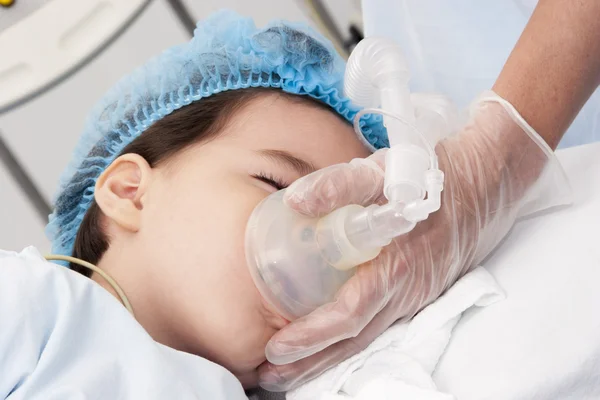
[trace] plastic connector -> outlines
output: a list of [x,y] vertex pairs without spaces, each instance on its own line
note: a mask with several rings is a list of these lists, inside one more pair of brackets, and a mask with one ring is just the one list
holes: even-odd
[[386,155],[386,165],[384,185],[384,194],[389,201],[392,202],[408,204],[417,200],[424,198],[427,190],[425,179],[425,175],[430,167],[430,156],[423,148],[413,145],[398,145],[389,149]]
[[406,219],[412,222],[416,223],[427,219],[430,214],[438,210],[441,205],[441,193],[443,189],[444,179],[444,175],[442,171],[438,170],[430,170],[425,173],[425,178],[427,190],[427,199],[417,201],[407,204],[403,211],[403,214]]

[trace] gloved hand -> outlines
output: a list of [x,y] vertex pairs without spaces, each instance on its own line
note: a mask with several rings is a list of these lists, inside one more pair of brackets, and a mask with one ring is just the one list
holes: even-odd
[[[508,103],[492,92],[487,92],[472,108],[469,122],[459,133],[440,142],[436,147],[440,168],[446,174],[441,208],[407,234],[396,239],[374,260],[358,267],[357,272],[337,293],[336,300],[293,322],[274,335],[266,347],[267,362],[259,368],[261,386],[272,391],[288,390],[316,376],[330,367],[362,350],[395,321],[411,317],[435,300],[459,278],[483,260],[507,233],[518,216],[568,202],[570,191],[565,176],[552,151]],[[321,216],[348,204],[386,203],[382,193],[384,174],[384,150],[374,153],[369,159],[329,167],[302,178],[289,188],[284,196],[287,205],[300,213],[312,216]]]

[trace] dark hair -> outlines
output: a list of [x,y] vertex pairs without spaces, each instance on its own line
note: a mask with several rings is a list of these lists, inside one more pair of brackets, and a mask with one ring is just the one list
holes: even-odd
[[[251,88],[219,93],[196,102],[175,111],[156,122],[124,148],[120,155],[132,153],[137,154],[144,158],[149,164],[153,168],[194,144],[207,141],[217,136],[233,116],[253,99],[267,93],[275,93],[295,101],[302,102],[333,111],[327,105],[307,96],[301,96],[289,94],[277,89],[265,88]],[[102,213],[97,203],[93,200],[81,223],[74,242],[73,256],[96,265],[110,245],[110,240],[102,224]],[[89,277],[92,271],[71,263],[71,269]]]

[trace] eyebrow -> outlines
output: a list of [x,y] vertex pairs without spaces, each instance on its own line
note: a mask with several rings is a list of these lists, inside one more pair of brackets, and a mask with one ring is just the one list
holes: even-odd
[[301,175],[306,175],[313,172],[318,169],[311,163],[307,161],[301,159],[284,150],[262,149],[256,152],[263,157],[275,162],[283,165],[287,167],[290,167],[296,171]]

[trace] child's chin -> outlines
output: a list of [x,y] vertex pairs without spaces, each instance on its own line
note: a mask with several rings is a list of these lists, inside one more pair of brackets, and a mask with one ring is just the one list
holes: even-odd
[[255,369],[252,370],[235,374],[237,378],[242,384],[243,388],[246,390],[256,388],[258,387],[258,371]]

